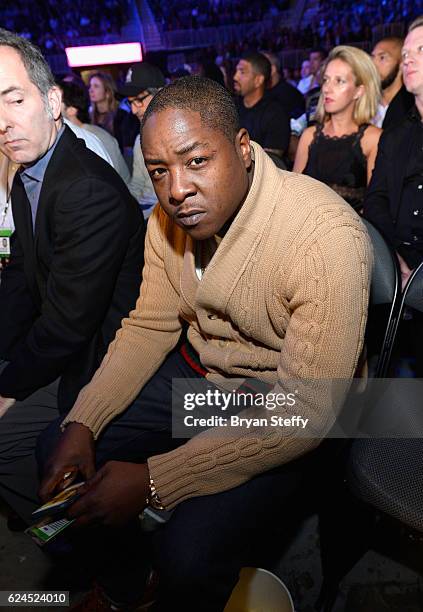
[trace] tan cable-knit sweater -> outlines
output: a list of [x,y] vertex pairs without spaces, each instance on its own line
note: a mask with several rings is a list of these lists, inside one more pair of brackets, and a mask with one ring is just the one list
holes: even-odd
[[[310,420],[306,433],[282,428],[222,430],[222,435],[214,428],[194,437],[177,449],[148,459],[149,468],[164,506],[170,508],[190,497],[216,493],[237,486],[259,473],[286,462],[312,449],[331,425],[355,370],[362,346],[366,318],[372,257],[370,243],[364,227],[351,207],[326,186],[308,177],[279,170],[257,144],[253,143],[255,158],[254,178],[247,199],[218,248],[200,282],[195,273],[195,243],[157,207],[148,224],[143,277],[140,296],[135,309],[123,323],[93,379],[80,393],[76,403],[64,422],[78,421],[89,427],[97,437],[108,422],[127,407],[158,368],[179,339],[182,318],[189,322],[188,338],[216,383],[224,377],[256,377],[273,382],[286,393],[297,391],[294,413]],[[281,409],[272,414],[287,414]]]

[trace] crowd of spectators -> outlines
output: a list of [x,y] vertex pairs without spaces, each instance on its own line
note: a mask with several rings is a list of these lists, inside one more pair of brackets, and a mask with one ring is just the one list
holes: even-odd
[[74,44],[78,38],[100,36],[106,37],[112,34],[119,34],[122,27],[129,19],[129,0],[92,0],[89,5],[81,0],[47,0],[36,4],[36,18],[34,18],[34,3],[30,0],[17,0],[12,4],[1,8],[2,27],[15,32],[37,44],[45,54],[58,52],[66,46]]
[[[357,3],[352,0],[343,0],[334,5],[328,0],[321,0],[313,17],[297,31],[287,26],[285,21],[276,18],[283,11],[289,9],[289,0],[253,0],[248,3],[237,0],[149,0],[159,27],[164,30],[194,29],[244,23],[259,22],[271,18],[261,34],[254,35],[246,42],[233,42],[225,50],[226,56],[239,57],[245,49],[246,45],[252,48],[267,48],[273,52],[321,46],[328,50],[337,45],[372,40],[372,28],[378,25],[410,21],[413,16],[423,11],[423,0],[361,0]],[[97,36],[107,40],[107,36],[119,34],[123,25],[128,22],[130,11],[129,0],[95,0],[88,6],[81,0],[62,0],[50,0],[37,4],[37,20],[33,14],[33,3],[28,0],[18,0],[1,11],[3,27],[16,32],[38,44],[45,54],[57,53],[66,46],[74,44],[80,38]]]
[[423,2],[419,0],[414,1],[408,0],[362,0],[358,2],[351,0],[344,0],[334,3],[329,0],[320,0],[319,8],[308,29],[314,39],[314,43],[324,44],[327,48],[347,42],[370,40],[371,28],[381,24],[388,24],[400,22],[409,22],[413,16],[420,13],[423,8]]
[[265,48],[275,52],[282,50],[307,49],[315,47],[322,47],[328,50],[337,45],[372,41],[372,29],[379,25],[388,25],[394,23],[409,23],[415,15],[423,11],[423,0],[412,1],[408,0],[363,0],[357,3],[352,0],[344,0],[334,5],[328,0],[321,0],[316,13],[312,19],[298,30],[286,26],[284,21],[275,19],[279,12],[288,8],[288,4],[282,1],[278,2],[249,3],[243,7],[239,1],[231,1],[223,3],[219,0],[205,0],[199,2],[195,0],[182,4],[169,0],[165,3],[154,0],[149,3],[153,6],[158,21],[165,30],[185,29],[262,21],[267,17],[274,17],[261,34],[251,36],[248,41],[234,41],[217,52],[225,58],[240,57],[247,48]]
[[[253,34],[248,39],[238,40],[216,47],[203,48],[190,54],[186,52],[186,57],[195,59],[198,55],[211,61],[216,61],[226,74],[232,75],[239,57],[250,49],[265,49],[277,55],[282,51],[304,50],[303,58],[307,57],[307,49],[322,48],[328,51],[337,45],[363,43],[368,51],[371,47],[373,38],[373,29],[379,25],[400,24],[396,34],[402,35],[406,26],[419,12],[423,12],[423,0],[418,0],[412,4],[409,0],[400,0],[396,3],[391,0],[378,1],[371,0],[355,3],[351,0],[344,0],[331,8],[329,0],[322,0],[315,16],[308,24],[297,31],[285,26],[283,22],[275,20],[260,34]],[[285,78],[296,87],[301,78],[301,55],[283,68]],[[231,88],[231,78],[226,84]]]
[[190,0],[182,2],[178,0],[151,0],[150,2],[158,22],[164,30],[194,29],[204,27],[216,27],[220,26],[261,21],[267,17],[275,17],[282,11],[289,9],[289,0],[255,0],[245,3],[240,0]]
[[[343,0],[334,4],[329,0],[320,0],[316,13],[309,23],[298,31],[285,27],[283,22],[273,25],[266,32],[267,41],[272,49],[276,47],[290,49],[322,45],[329,49],[335,45],[367,40],[371,40],[371,28],[379,24],[387,24],[404,21],[409,22],[413,16],[423,10],[423,2],[419,0],[415,2],[408,0],[363,0],[357,3],[352,0]],[[220,0],[189,0],[189,2],[151,0],[150,4],[154,11],[157,20],[164,30],[191,29],[261,21],[269,17],[276,17],[280,12],[289,9],[289,3],[284,0],[278,0],[263,2],[254,1],[246,4],[238,0],[231,0],[224,2]]]

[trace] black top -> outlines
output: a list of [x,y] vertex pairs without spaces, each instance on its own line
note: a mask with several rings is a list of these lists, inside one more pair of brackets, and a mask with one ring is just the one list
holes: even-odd
[[264,97],[260,101],[250,108],[245,107],[241,98],[237,103],[240,121],[240,126],[247,129],[251,138],[264,148],[273,149],[279,149],[285,152],[287,151],[290,137],[290,123],[289,118],[281,105],[274,100]]
[[295,119],[302,115],[305,111],[305,99],[301,92],[285,80],[281,79],[275,86],[268,90],[267,90],[265,95],[270,99],[275,100],[280,103],[289,117]]
[[368,125],[364,123],[357,132],[340,137],[330,137],[324,134],[322,125],[317,125],[313,139],[309,147],[308,161],[303,173],[308,175],[328,185],[356,209],[361,209],[367,182],[367,161],[361,147],[361,139]]

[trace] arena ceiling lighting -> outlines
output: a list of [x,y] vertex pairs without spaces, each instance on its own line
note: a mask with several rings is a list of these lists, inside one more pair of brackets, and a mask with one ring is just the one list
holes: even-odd
[[140,42],[124,43],[86,46],[72,47],[65,48],[69,67],[79,67],[86,66],[115,64],[130,63],[142,61],[142,51]]

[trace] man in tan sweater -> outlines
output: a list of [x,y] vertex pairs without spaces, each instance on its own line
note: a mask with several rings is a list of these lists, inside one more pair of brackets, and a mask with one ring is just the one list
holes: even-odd
[[[110,530],[91,547],[104,562],[100,572],[104,604],[128,610],[142,592],[142,567],[147,567],[146,547],[136,539],[136,517],[147,505],[174,511],[169,521],[154,535],[154,564],[161,576],[157,610],[222,610],[243,565],[256,563],[270,548],[276,527],[288,528],[290,504],[299,495],[319,451],[318,444],[335,420],[355,370],[363,344],[372,256],[368,236],[356,213],[328,187],[306,176],[281,171],[239,125],[231,95],[215,82],[197,77],[185,77],[164,88],[153,99],[142,121],[142,151],[160,203],[148,223],[142,289],[135,309],[124,322],[90,384],[84,388],[64,421],[49,428],[43,435],[38,448],[44,476],[40,494],[45,500],[79,474],[88,481],[84,494],[68,512],[79,524],[121,527],[118,550],[112,548]],[[172,437],[172,380],[178,378],[219,389],[233,389],[241,383],[229,379],[259,379],[273,392],[296,401],[273,406],[271,411],[252,405],[237,415],[245,419],[238,428],[223,420],[187,440]],[[188,329],[186,341],[176,350],[184,328]]]

